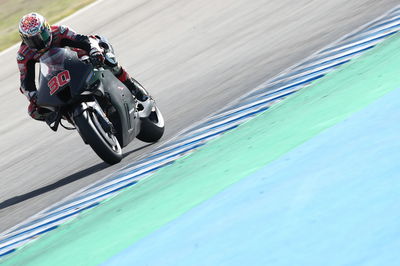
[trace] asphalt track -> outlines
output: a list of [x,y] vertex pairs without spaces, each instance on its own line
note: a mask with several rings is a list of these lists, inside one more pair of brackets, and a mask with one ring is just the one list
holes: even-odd
[[[108,1],[99,2],[90,9],[68,19],[63,23],[82,33],[97,33],[107,36],[114,45],[121,63],[153,93],[166,118],[167,130],[163,141],[170,139],[180,130],[214,112],[244,93],[321,48],[394,7],[400,1],[386,0],[378,1],[362,0],[346,1],[342,0],[328,1],[267,1],[223,0],[217,1]],[[80,188],[94,182],[155,148],[159,144],[147,146],[139,141],[130,145],[125,151],[126,156],[122,163],[109,168],[86,146],[75,132],[60,131],[55,134],[43,124],[32,120],[26,116],[26,100],[18,91],[18,79],[14,48],[1,55],[0,78],[1,121],[0,126],[0,232],[8,228],[74,192]]]

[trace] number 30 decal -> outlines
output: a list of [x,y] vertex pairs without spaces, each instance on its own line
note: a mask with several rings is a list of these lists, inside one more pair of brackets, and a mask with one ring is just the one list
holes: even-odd
[[68,70],[64,70],[64,71],[55,76],[48,82],[48,86],[50,89],[50,95],[52,95],[61,87],[65,85],[70,82],[70,74]]

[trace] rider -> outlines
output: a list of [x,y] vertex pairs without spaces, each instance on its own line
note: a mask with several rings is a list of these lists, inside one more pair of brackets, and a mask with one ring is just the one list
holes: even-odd
[[87,54],[95,65],[103,65],[109,68],[118,79],[127,86],[127,87],[138,100],[143,102],[147,100],[148,94],[141,86],[137,86],[135,80],[129,76],[127,72],[121,67],[115,59],[112,46],[102,37],[98,36],[89,36],[78,34],[68,27],[54,25],[50,26],[45,18],[41,15],[37,13],[30,13],[22,17],[19,24],[19,31],[22,41],[17,56],[17,61],[20,72],[21,85],[20,90],[29,100],[28,112],[31,117],[37,120],[44,120],[44,116],[43,109],[36,105],[37,89],[35,83],[35,65],[39,60],[40,56],[51,47],[64,47],[79,48],[77,49],[79,55]]

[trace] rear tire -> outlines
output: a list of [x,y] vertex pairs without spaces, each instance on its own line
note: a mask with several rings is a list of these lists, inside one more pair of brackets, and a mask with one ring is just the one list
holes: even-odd
[[154,110],[151,112],[149,116],[145,118],[141,118],[141,128],[139,133],[137,136],[138,139],[144,142],[153,143],[158,141],[163,135],[165,128],[164,119],[160,111],[157,106],[154,106]]
[[82,114],[74,118],[75,124],[85,142],[90,145],[97,155],[104,161],[109,164],[114,164],[119,163],[122,159],[122,150],[118,141],[115,135],[106,132],[101,125],[96,116],[93,112],[89,110],[85,110]]

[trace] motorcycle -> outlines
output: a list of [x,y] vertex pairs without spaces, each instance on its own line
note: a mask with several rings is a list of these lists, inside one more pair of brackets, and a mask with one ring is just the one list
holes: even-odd
[[[95,67],[87,56],[79,57],[76,52],[66,48],[51,48],[40,57],[40,70],[37,103],[46,113],[45,121],[52,130],[56,131],[60,125],[67,129],[76,129],[85,143],[89,145],[100,158],[109,164],[116,164],[122,160],[122,148],[126,146],[136,138],[142,141],[151,143],[159,140],[163,135],[165,126],[163,117],[152,96],[144,102],[139,102],[131,93],[128,88],[113,75],[110,70],[100,67]],[[73,127],[64,125],[64,121],[68,122]],[[141,86],[136,80],[136,85]]]

